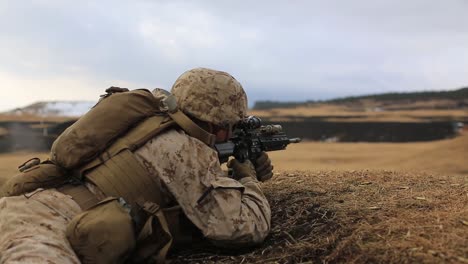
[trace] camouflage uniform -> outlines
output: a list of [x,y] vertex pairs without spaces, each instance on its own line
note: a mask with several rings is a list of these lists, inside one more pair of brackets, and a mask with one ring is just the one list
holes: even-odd
[[201,230],[205,237],[216,242],[226,244],[253,244],[262,242],[269,232],[271,214],[269,204],[261,190],[258,182],[255,178],[247,177],[239,181],[226,177],[226,173],[222,171],[216,152],[200,141],[187,135],[183,131],[171,130],[151,140],[135,152],[137,157],[156,179],[161,179],[191,222]]
[[80,207],[70,197],[59,192],[53,189],[47,190],[38,189],[34,192],[19,196],[0,198],[0,263],[80,263],[65,236],[65,230],[69,221],[76,215],[81,212]]

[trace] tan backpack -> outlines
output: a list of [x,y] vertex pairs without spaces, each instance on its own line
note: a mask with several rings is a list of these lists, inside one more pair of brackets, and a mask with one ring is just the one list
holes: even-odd
[[[51,149],[50,159],[40,163],[39,159],[32,159],[19,167],[20,173],[9,179],[0,190],[0,197],[17,195],[33,191],[38,188],[49,188],[58,186],[73,179],[69,176],[79,176],[74,179],[82,179],[84,169],[93,168],[106,161],[112,156],[125,149],[134,150],[151,138],[170,126],[174,125],[170,118],[159,110],[160,101],[149,91],[145,89],[130,91],[124,88],[110,87],[95,106],[87,113],[69,127],[55,140]],[[111,146],[118,141],[117,145],[112,148]],[[161,126],[164,121],[167,125]]]
[[55,141],[51,149],[50,157],[53,162],[61,167],[68,169],[74,169],[90,161],[110,146],[113,141],[127,132],[138,123],[149,117],[154,115],[159,112],[159,102],[157,98],[153,96],[151,92],[145,89],[129,91],[121,88],[112,87],[106,90],[107,94],[87,113],[72,125],[65,130]]

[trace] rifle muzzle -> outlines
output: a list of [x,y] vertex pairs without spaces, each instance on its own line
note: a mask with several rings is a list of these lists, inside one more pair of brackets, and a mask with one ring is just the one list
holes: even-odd
[[302,139],[300,138],[293,138],[289,139],[289,142],[292,143],[298,143],[302,141]]

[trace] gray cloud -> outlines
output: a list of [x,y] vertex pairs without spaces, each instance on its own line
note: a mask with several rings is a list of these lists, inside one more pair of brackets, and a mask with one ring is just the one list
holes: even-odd
[[321,99],[341,96],[392,91],[427,90],[456,88],[468,84],[468,18],[464,14],[468,6],[467,1],[395,1],[240,1],[81,1],[38,0],[34,1],[0,1],[0,85],[2,92],[0,111],[38,100],[59,99],[95,99],[108,85],[125,85],[134,88],[144,86],[169,88],[178,75],[190,68],[202,66],[228,71],[243,83],[251,99],[296,100]]

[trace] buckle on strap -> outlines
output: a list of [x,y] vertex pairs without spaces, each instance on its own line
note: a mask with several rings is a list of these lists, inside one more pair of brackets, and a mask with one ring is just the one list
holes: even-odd
[[28,169],[40,164],[41,162],[39,158],[35,157],[36,158],[32,158],[25,162],[21,165],[18,168],[20,172],[23,172]]
[[156,215],[157,212],[161,209],[159,205],[155,203],[151,202],[144,202],[143,206],[141,206],[142,209],[150,215]]
[[175,97],[169,92],[163,89],[156,88],[153,92],[153,94],[158,94],[157,98],[160,100],[159,105],[159,110],[163,112],[172,113],[176,112],[178,109],[177,101]]

